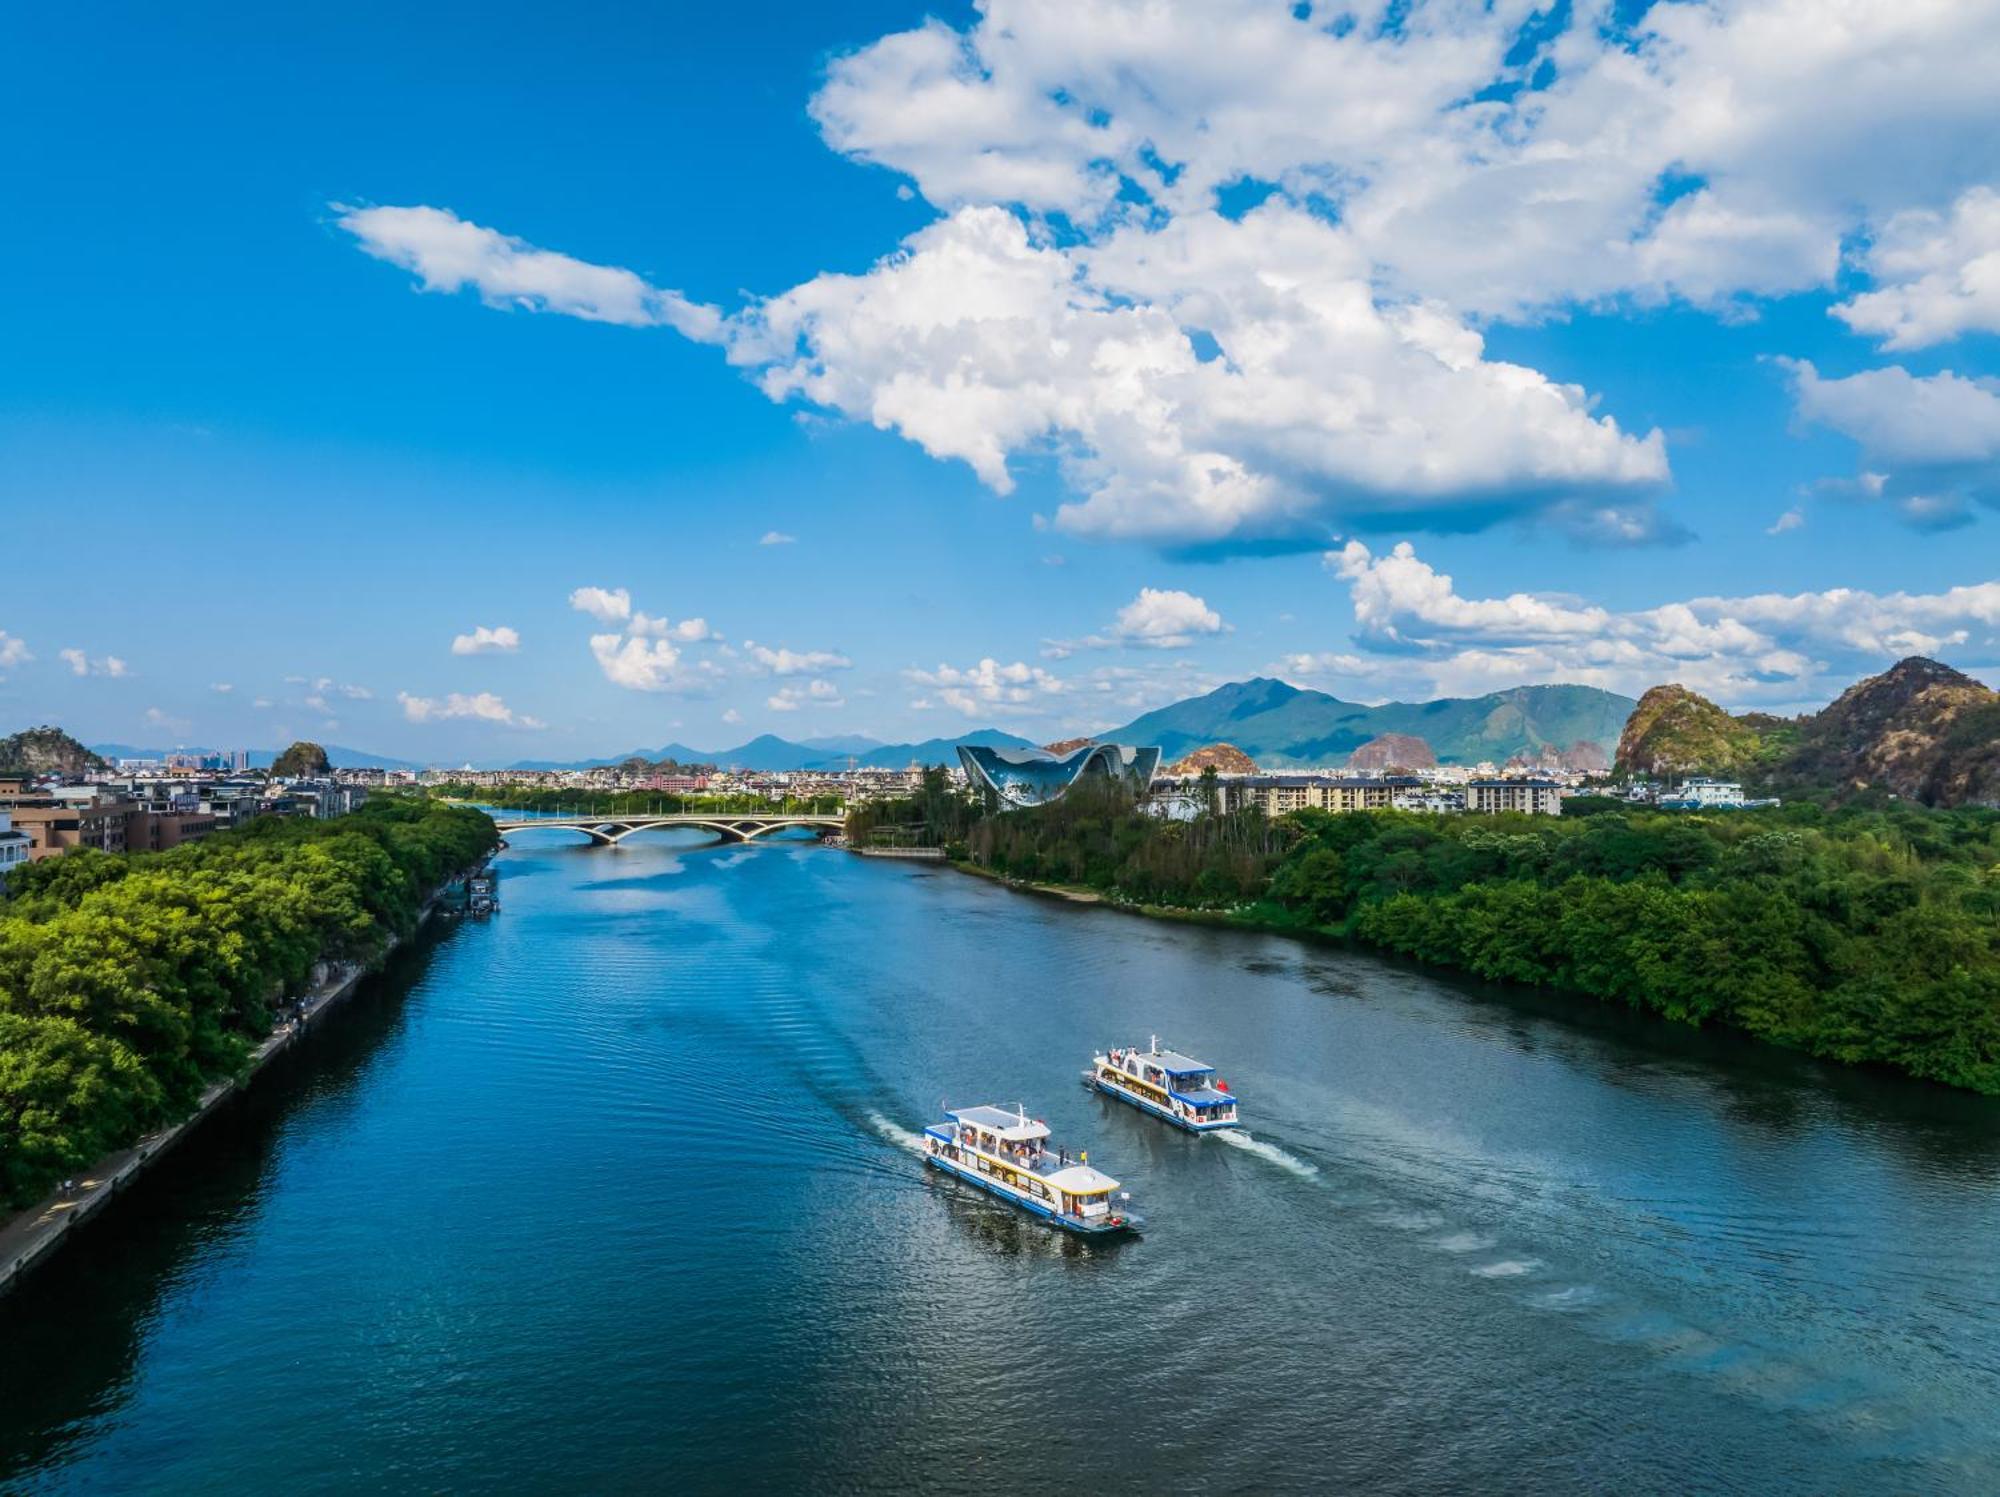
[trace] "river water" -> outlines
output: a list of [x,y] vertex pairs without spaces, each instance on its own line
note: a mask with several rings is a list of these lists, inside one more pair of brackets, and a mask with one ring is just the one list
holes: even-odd
[[[613,851],[553,831],[522,833],[501,861],[504,913],[406,951],[351,1008],[0,1309],[0,1489],[33,1492],[562,1492],[1060,1488],[1410,1491],[2000,1491],[2000,1107],[1602,1010],[1485,990],[1336,949],[1140,919],[1021,894],[939,868],[860,859],[803,843],[724,848],[648,833]],[[1132,1191],[1148,1235],[1116,1247],[1062,1238],[923,1168],[911,1143],[941,1102],[1021,1101]],[[1154,1034],[1216,1062],[1244,1100],[1249,1137],[1192,1139],[1078,1086],[1090,1050]]]

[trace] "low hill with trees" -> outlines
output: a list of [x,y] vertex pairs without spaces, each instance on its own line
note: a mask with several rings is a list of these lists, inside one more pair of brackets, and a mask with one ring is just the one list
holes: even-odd
[[29,775],[59,774],[73,776],[105,768],[106,761],[58,727],[45,725],[28,729],[0,738],[0,774]]
[[269,771],[272,778],[310,778],[326,775],[331,768],[325,749],[319,744],[309,741],[296,741],[275,757]]

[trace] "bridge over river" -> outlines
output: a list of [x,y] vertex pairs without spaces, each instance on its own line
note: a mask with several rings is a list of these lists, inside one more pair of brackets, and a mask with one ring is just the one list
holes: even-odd
[[494,817],[496,827],[503,836],[524,830],[553,828],[577,831],[601,845],[615,846],[639,832],[662,827],[695,827],[717,833],[723,841],[751,842],[767,835],[794,828],[807,828],[823,836],[841,831],[845,823],[844,815],[791,812],[753,813],[724,812],[720,813],[683,812],[660,814],[629,814],[594,816],[531,816],[515,818]]

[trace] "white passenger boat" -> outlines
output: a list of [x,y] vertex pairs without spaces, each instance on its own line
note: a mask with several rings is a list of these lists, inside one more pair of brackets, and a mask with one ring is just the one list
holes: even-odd
[[1072,1155],[1051,1146],[1047,1124],[1029,1117],[1023,1107],[979,1106],[945,1111],[945,1121],[926,1127],[923,1140],[928,1163],[989,1192],[1062,1230],[1089,1236],[1138,1232],[1143,1223],[1128,1210],[1129,1194],[1120,1191],[1119,1182],[1089,1165],[1087,1155]]
[[1239,1126],[1237,1098],[1217,1076],[1213,1066],[1172,1050],[1163,1050],[1154,1035],[1147,1049],[1115,1048],[1093,1057],[1091,1068],[1083,1073],[1084,1084],[1101,1093],[1116,1097],[1188,1131],[1202,1133]]

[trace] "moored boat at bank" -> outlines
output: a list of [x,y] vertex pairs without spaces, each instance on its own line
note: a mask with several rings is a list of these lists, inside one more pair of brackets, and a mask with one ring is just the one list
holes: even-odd
[[1083,1073],[1084,1084],[1096,1091],[1122,1100],[1188,1131],[1202,1133],[1239,1126],[1237,1098],[1217,1076],[1214,1067],[1179,1052],[1162,1049],[1155,1035],[1146,1049],[1114,1048],[1093,1057],[1091,1067]]
[[1048,1125],[1027,1115],[1024,1107],[980,1106],[945,1110],[945,1121],[927,1126],[923,1138],[927,1163],[993,1194],[1064,1231],[1090,1236],[1137,1233],[1143,1222],[1129,1210],[1129,1193],[1121,1192],[1119,1182],[1089,1165],[1087,1154],[1071,1155],[1051,1144]]

